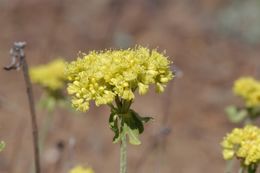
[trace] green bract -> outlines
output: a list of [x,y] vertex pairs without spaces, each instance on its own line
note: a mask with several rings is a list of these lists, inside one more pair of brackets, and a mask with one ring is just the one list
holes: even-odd
[[150,84],[155,84],[157,92],[163,92],[167,82],[173,78],[173,74],[170,70],[170,62],[167,57],[155,50],[150,51],[149,49],[139,46],[133,49],[121,50],[110,50],[98,52],[93,51],[88,54],[81,53],[76,60],[66,65],[65,74],[69,82],[67,90],[69,94],[73,96],[72,101],[73,107],[81,111],[87,111],[89,108],[89,103],[91,100],[95,101],[96,105],[108,104],[113,102],[116,96],[117,96],[121,99],[129,101],[135,98],[134,92],[137,88],[140,95],[142,95],[148,91]]

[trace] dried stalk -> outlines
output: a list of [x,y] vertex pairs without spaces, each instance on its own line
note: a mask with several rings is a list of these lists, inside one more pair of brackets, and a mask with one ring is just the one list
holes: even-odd
[[34,153],[35,173],[39,173],[41,172],[40,165],[40,156],[38,142],[38,130],[34,102],[32,89],[32,85],[30,79],[28,71],[28,65],[25,58],[24,47],[25,49],[26,43],[24,42],[15,42],[13,46],[10,51],[10,56],[11,54],[12,61],[10,65],[6,67],[3,68],[8,71],[11,70],[16,70],[20,69],[21,66],[22,68],[25,82],[27,95],[28,97],[30,111],[32,128],[33,142]]

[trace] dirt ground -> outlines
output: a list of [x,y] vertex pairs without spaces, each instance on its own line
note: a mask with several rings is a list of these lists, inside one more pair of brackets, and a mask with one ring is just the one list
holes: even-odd
[[[226,106],[232,104],[240,104],[240,100],[233,95],[231,89],[233,81],[240,76],[251,75],[259,79],[260,71],[260,41],[257,36],[252,36],[253,40],[243,35],[251,26],[250,21],[245,24],[241,23],[241,30],[226,29],[221,22],[228,17],[219,17],[225,9],[232,5],[232,1],[218,0],[80,0],[0,0],[0,63],[2,67],[9,63],[9,50],[13,42],[19,40],[25,40],[28,45],[26,49],[27,59],[31,66],[45,63],[57,57],[63,57],[69,61],[74,59],[79,51],[101,50],[107,48],[123,48],[139,44],[162,51],[166,50],[167,54],[178,68],[179,74],[164,94],[160,95],[156,94],[151,90],[145,97],[137,97],[133,107],[141,113],[154,116],[155,120],[146,125],[144,133],[141,138],[142,146],[129,146],[128,154],[128,161],[129,173],[175,173],[199,173],[204,172],[217,173],[224,172],[225,162],[222,158],[219,144],[226,133],[234,127],[227,119],[224,112]],[[56,110],[42,154],[43,173],[66,173],[72,166],[80,164],[93,167],[96,173],[104,172],[113,173],[118,172],[119,162],[119,144],[112,144],[113,134],[108,126],[108,115],[109,111],[106,107],[92,108],[86,115],[60,108]],[[0,173],[8,173],[29,172],[32,168],[32,149],[28,106],[23,77],[21,71],[8,72],[0,70],[0,140],[4,140],[7,144],[6,149],[0,153]],[[165,149],[159,145],[153,145],[155,140],[163,138],[158,133],[165,127],[170,128],[171,132],[166,138]],[[46,117],[47,112],[37,108],[38,121],[41,128]],[[35,100],[39,100],[42,90],[38,86],[34,86]],[[166,123],[162,125],[163,117],[167,117]]]

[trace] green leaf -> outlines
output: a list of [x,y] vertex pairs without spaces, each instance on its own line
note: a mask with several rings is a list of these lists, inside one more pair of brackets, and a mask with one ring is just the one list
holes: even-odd
[[133,111],[130,111],[126,114],[122,114],[123,120],[123,133],[127,135],[128,135],[129,141],[130,143],[134,145],[138,145],[142,143],[140,142],[139,137],[139,133],[140,135],[143,131],[144,130],[143,123],[138,119]]
[[113,143],[118,143],[116,142],[120,141],[121,137],[118,125],[118,115],[114,112],[113,111],[110,115],[109,120],[109,126],[111,129],[115,134],[115,136],[113,138]]
[[228,106],[225,111],[227,114],[230,121],[234,123],[237,123],[241,122],[246,118],[248,114],[246,110],[242,109],[243,110],[239,110],[234,106]]
[[120,140],[121,142],[122,134],[123,133],[116,133],[114,137],[113,138],[113,143],[118,143]]
[[126,124],[124,124],[123,131],[123,133],[127,134],[129,139],[129,143],[133,145],[140,145],[141,143],[141,141],[139,139],[139,130],[136,128],[133,129]]
[[142,123],[146,123],[153,119],[153,117],[147,117],[149,116],[144,117],[140,116],[137,112],[131,109],[130,111],[135,114],[135,115],[138,119],[142,121]]
[[116,114],[115,113],[111,113],[109,119],[109,126],[114,132],[115,124],[115,120],[114,119],[116,118]]
[[[139,136],[144,130],[144,125],[142,125],[152,119],[151,117],[141,117],[139,114],[132,110],[129,110],[127,113],[119,114],[119,110],[113,108],[112,110],[111,108],[111,113],[109,119],[109,125],[112,130],[115,134],[114,138],[113,139],[113,143],[116,143],[120,141],[123,135],[126,135],[128,138],[130,144],[136,145],[140,145],[141,143],[140,139],[139,141]],[[119,123],[120,121],[120,125]]]
[[150,121],[151,120],[153,120],[153,117],[140,117],[143,123],[146,123]]
[[131,115],[134,122],[135,122],[135,126],[138,128],[139,134],[143,133],[144,129],[143,121],[142,120],[137,113],[131,110],[130,111]]
[[5,147],[5,142],[4,141],[0,141],[0,151],[2,151]]

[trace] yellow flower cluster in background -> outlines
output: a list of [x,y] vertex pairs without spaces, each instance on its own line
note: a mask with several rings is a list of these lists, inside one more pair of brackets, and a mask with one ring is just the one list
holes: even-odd
[[260,81],[258,81],[251,77],[243,77],[234,82],[233,92],[237,95],[240,96],[245,100],[247,106],[252,107],[260,106]]
[[68,64],[65,70],[65,74],[69,82],[67,90],[70,95],[73,95],[72,104],[77,110],[86,111],[89,109],[89,101],[94,100],[97,105],[112,103],[116,95],[125,100],[130,100],[134,99],[134,92],[137,88],[141,96],[148,91],[150,84],[155,84],[157,92],[163,92],[167,82],[173,78],[173,74],[170,70],[170,62],[165,55],[159,53],[155,50],[150,51],[149,49],[140,46],[133,49],[121,50],[110,50],[98,52],[93,51],[88,54],[81,53],[76,61],[74,61]]
[[93,169],[91,168],[85,168],[81,166],[77,166],[73,168],[68,172],[71,173],[94,173]]
[[223,148],[223,155],[224,159],[228,160],[233,158],[236,157],[242,160],[243,164],[245,165],[258,164],[260,160],[260,128],[250,125],[246,125],[243,129],[237,128],[234,129],[231,133],[226,136],[221,144]]
[[64,87],[65,75],[64,77],[65,61],[62,59],[57,59],[45,65],[41,65],[36,67],[30,68],[30,71],[29,71],[32,82],[37,84],[41,85],[41,86],[51,90],[56,90],[61,89]]

